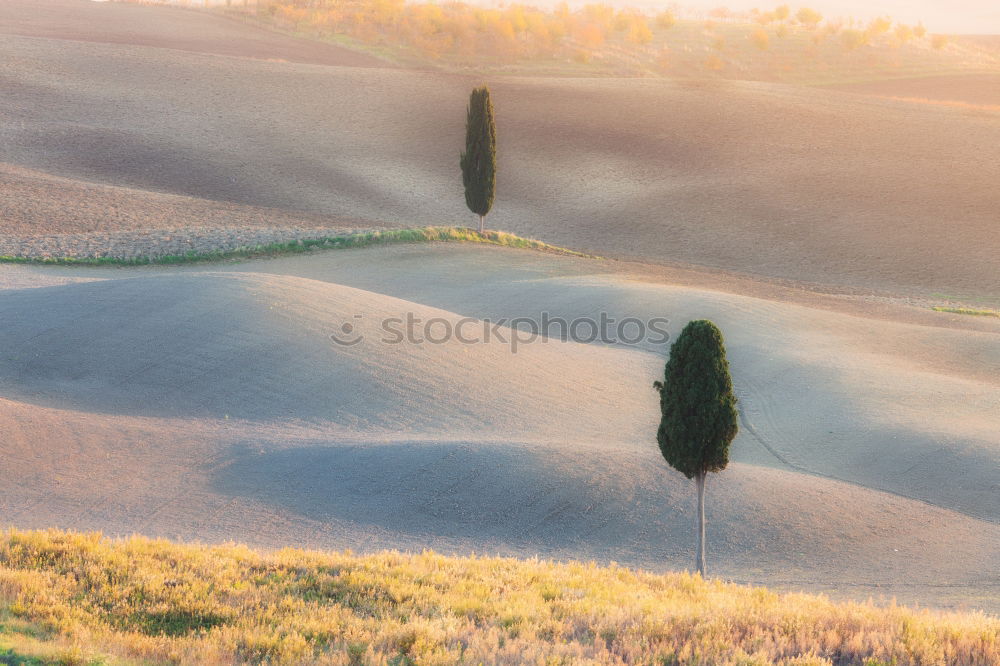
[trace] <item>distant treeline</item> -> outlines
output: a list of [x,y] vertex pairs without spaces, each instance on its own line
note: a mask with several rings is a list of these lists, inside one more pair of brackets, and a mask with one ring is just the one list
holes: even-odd
[[[922,24],[904,24],[883,16],[870,21],[829,19],[812,8],[784,5],[765,11],[736,12],[719,7],[696,19],[666,10],[658,13],[594,2],[572,10],[565,2],[550,11],[519,3],[490,9],[460,2],[433,2],[392,0],[210,0],[213,5],[223,4],[231,12],[248,15],[288,31],[349,41],[400,60],[412,59],[460,67],[511,67],[517,65],[599,70],[620,75],[702,75],[714,73],[732,78],[771,80],[796,79],[815,81],[865,78],[884,75],[919,75],[937,71],[994,67],[1000,64],[1000,53],[928,33]],[[187,5],[200,6],[204,0],[187,0]]]

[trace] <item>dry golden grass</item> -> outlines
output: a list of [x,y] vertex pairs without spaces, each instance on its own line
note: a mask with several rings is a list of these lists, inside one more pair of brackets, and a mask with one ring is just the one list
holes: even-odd
[[2,663],[212,663],[437,664],[467,663],[818,664],[1000,664],[1000,620],[977,614],[938,613],[864,604],[835,604],[819,596],[787,595],[679,574],[655,575],[618,567],[492,558],[452,558],[428,552],[413,555],[388,552],[368,556],[288,549],[266,555],[238,545],[190,546],[138,537],[115,542],[95,534],[11,530],[0,541],[0,656]]

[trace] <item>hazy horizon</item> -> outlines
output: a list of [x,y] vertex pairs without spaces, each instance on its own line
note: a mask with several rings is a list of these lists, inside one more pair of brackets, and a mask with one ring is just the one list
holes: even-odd
[[[786,3],[792,8],[809,7],[817,10],[827,19],[841,19],[854,18],[866,20],[881,16],[888,16],[897,21],[910,24],[922,23],[931,33],[958,34],[1000,34],[1000,5],[990,0],[956,0],[950,3],[939,1],[880,0],[874,3],[863,0],[803,0],[799,2],[780,0],[688,0],[682,3],[671,0],[602,0],[613,6],[634,7],[654,11],[670,8],[676,9],[682,14],[705,12],[721,7],[742,12],[756,8],[768,10]],[[560,4],[565,0],[467,0],[470,4],[486,6],[517,4],[551,8]],[[198,5],[202,2],[207,5],[225,4],[226,0],[163,0],[168,3]],[[566,0],[571,7],[583,6],[598,0]],[[433,3],[445,0],[428,0]],[[103,2],[108,0],[91,0],[97,2]]]
[[[851,17],[867,19],[885,15],[906,23],[922,22],[931,32],[985,34],[1000,34],[1000,4],[989,0],[958,0],[946,3],[941,1],[879,0],[872,2],[865,0],[807,0],[809,1],[787,3],[794,7],[809,6],[819,11],[826,17]],[[690,0],[679,4],[683,7],[707,10],[721,6],[736,10],[747,10],[757,7],[765,10],[785,2],[768,3],[757,0],[729,0],[722,2],[711,0]]]
[[[648,0],[606,0],[612,6],[629,6],[650,9],[678,8],[683,13],[705,12],[722,6],[735,11],[747,11],[754,8],[766,10],[785,4],[793,8],[810,7],[822,13],[825,18],[856,18],[866,20],[881,16],[888,16],[895,20],[912,24],[920,22],[931,32],[954,34],[1000,34],[1000,5],[989,0],[959,0],[949,3],[934,1],[913,2],[906,0],[880,0],[874,3],[863,0],[803,0],[799,2],[787,2],[783,0],[688,0],[683,2]],[[563,0],[526,0],[525,4],[548,7],[558,5]],[[581,6],[594,0],[570,0],[570,6]],[[490,5],[511,4],[509,0],[497,0],[481,3]]]

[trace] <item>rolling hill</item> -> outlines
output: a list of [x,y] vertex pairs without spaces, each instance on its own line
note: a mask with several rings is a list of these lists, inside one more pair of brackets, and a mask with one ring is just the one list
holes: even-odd
[[[783,587],[834,590],[847,597],[890,594],[942,604],[989,604],[995,597],[1000,508],[996,503],[996,375],[983,370],[997,364],[996,326],[975,330],[901,323],[629,277],[605,262],[491,248],[401,246],[261,261],[209,269],[77,269],[4,267],[9,288],[0,292],[0,370],[6,438],[2,502],[9,520],[25,527],[59,526],[196,539],[359,549],[402,548],[608,560],[660,570],[687,566],[692,544],[693,493],[681,476],[667,470],[654,444],[656,405],[651,383],[662,371],[664,346],[605,344],[549,339],[511,348],[504,318],[558,316],[571,321],[603,310],[615,318],[669,316],[671,333],[693,316],[709,316],[725,330],[743,416],[732,469],[711,480],[709,512],[713,570],[719,575]],[[392,344],[381,322],[408,314],[439,328],[467,317],[473,344]],[[363,340],[349,346],[331,341],[346,321]],[[484,320],[494,322],[489,342],[476,333]]]
[[[867,291],[996,301],[998,138],[1000,127],[995,112],[928,105],[827,90],[751,82],[491,77],[500,134],[500,182],[491,226],[600,254],[696,266]],[[13,0],[0,7],[2,70],[9,91],[0,102],[5,162],[68,179],[134,190],[140,202],[151,192],[204,201],[212,211],[221,205],[282,210],[277,222],[300,214],[396,227],[466,221],[457,168],[466,95],[479,77],[360,66],[336,47],[269,34],[293,62],[274,62],[274,47],[251,48],[260,41],[260,29],[179,9],[102,5],[78,0],[45,0],[61,21],[47,20],[34,4]],[[49,233],[32,215],[16,213],[33,202],[14,199],[2,223],[6,233]],[[121,224],[134,228],[161,225],[153,206]],[[91,227],[92,222],[56,222],[60,230]],[[102,12],[114,12],[115,29],[103,28]],[[179,35],[204,34],[196,49]],[[224,46],[235,41],[247,48],[236,57]],[[240,207],[230,218],[255,216]]]

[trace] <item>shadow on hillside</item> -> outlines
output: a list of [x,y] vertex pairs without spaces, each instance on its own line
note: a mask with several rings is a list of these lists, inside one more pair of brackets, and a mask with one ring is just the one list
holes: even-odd
[[[688,568],[693,550],[694,491],[691,483],[667,469],[656,449],[475,441],[463,440],[333,444],[270,449],[237,444],[209,480],[214,491],[251,505],[262,505],[327,525],[344,546],[500,553],[615,562],[651,570]],[[996,528],[915,502],[838,482],[737,463],[711,480],[707,513],[714,574],[728,577],[753,572],[786,580],[852,581],[856,585],[927,584],[944,576],[968,576],[992,566],[996,553],[970,532],[994,533]],[[933,549],[911,538],[917,523],[955,532],[945,538],[964,545],[959,574]],[[901,562],[919,562],[920,575]]]
[[[686,566],[692,541],[689,537],[693,506],[683,478],[665,478],[654,451],[640,457],[646,471],[631,475],[612,470],[608,456],[595,456],[583,451],[576,461],[554,451],[513,443],[424,442],[385,443],[303,447],[262,452],[242,446],[234,447],[230,460],[211,480],[216,492],[256,500],[321,522],[347,521],[380,533],[387,531],[416,538],[432,548],[436,540],[472,540],[487,545],[528,549],[544,553],[573,551],[576,557],[619,560],[645,566]],[[634,459],[623,467],[636,472]]]

